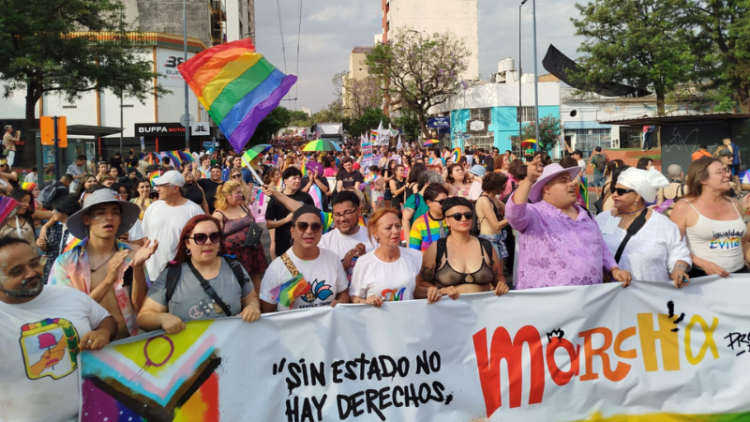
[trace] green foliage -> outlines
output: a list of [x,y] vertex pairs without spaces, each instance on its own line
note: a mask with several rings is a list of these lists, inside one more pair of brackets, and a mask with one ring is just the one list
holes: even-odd
[[352,120],[347,131],[352,137],[357,137],[372,129],[376,129],[381,121],[386,128],[391,121],[391,119],[387,116],[386,116],[382,109],[373,107],[365,109],[359,119]]
[[402,107],[414,111],[419,122],[423,136],[429,136],[426,124],[428,110],[432,107],[444,103],[449,97],[458,93],[462,86],[461,75],[467,68],[466,61],[470,54],[462,41],[449,33],[431,35],[414,32],[406,28],[400,28],[394,38],[385,44],[377,44],[367,56],[366,63],[371,74],[380,78],[382,86],[391,99],[401,103]]
[[420,124],[418,119],[415,113],[407,110],[402,110],[401,116],[393,120],[393,125],[396,127],[401,128],[405,135],[406,136],[412,139],[417,139],[420,133]]
[[[26,124],[28,128],[35,128],[35,105],[44,93],[57,91],[69,98],[74,98],[87,91],[108,89],[115,93],[135,97],[142,101],[154,94],[153,79],[159,75],[154,73],[151,61],[138,53],[143,44],[138,33],[130,32],[130,28],[122,19],[122,4],[117,0],[5,0],[0,3],[0,60],[0,76],[6,84],[6,96],[16,90],[26,90]],[[25,162],[29,162],[36,148],[25,148]],[[157,95],[169,92],[157,86]]]
[[280,105],[272,111],[266,118],[261,121],[256,130],[247,147],[263,143],[268,143],[273,135],[290,125],[293,112]]
[[[545,116],[540,119],[539,126],[539,137],[541,138],[536,140],[540,149],[545,151],[549,151],[554,148],[560,139],[561,131],[561,122],[557,117],[551,116]],[[532,122],[522,127],[522,138],[523,140],[536,138],[536,122]]]
[[689,0],[594,0],[584,5],[576,4],[581,19],[570,18],[576,28],[576,34],[586,38],[577,51],[585,54],[578,62],[582,71],[573,75],[573,79],[589,86],[609,82],[620,82],[639,87],[648,87],[656,93],[659,114],[664,115],[664,96],[678,85],[689,82],[696,58],[690,48],[691,24],[686,13]]

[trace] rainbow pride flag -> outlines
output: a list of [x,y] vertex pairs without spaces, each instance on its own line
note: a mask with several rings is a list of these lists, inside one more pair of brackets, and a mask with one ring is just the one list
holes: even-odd
[[178,67],[185,80],[236,151],[241,151],[253,135],[258,125],[280,102],[297,80],[296,76],[283,74],[271,64],[260,54],[255,52],[255,47],[249,37],[240,40],[215,46],[198,54]]
[[332,229],[334,225],[333,214],[331,213],[325,212],[321,212],[321,219],[323,227],[322,230],[322,234],[324,234],[328,232]]
[[0,224],[4,224],[5,220],[15,215],[17,210],[18,202],[13,198],[5,196],[0,196]]
[[577,194],[577,200],[578,204],[588,209],[589,207],[588,190],[588,186],[587,179],[584,177],[579,179],[578,189]]
[[275,300],[283,306],[288,307],[293,303],[296,298],[306,294],[310,291],[311,287],[301,274],[298,274],[297,276],[270,290],[270,293],[273,299]]
[[155,187],[155,179],[159,177],[160,176],[160,172],[158,170],[156,171],[152,171],[149,175],[149,179],[153,187],[154,185]]

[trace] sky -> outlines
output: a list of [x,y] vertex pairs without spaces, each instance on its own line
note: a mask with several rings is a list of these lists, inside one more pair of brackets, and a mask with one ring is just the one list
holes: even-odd
[[[348,60],[353,46],[372,46],[375,34],[381,33],[381,0],[255,0],[256,49],[279,69],[298,76],[298,82],[287,97],[297,101],[282,101],[281,105],[291,109],[309,108],[313,113],[325,107],[334,100],[332,75],[348,69]],[[518,60],[518,2],[507,0],[479,0],[479,45],[480,77],[484,80],[497,71],[497,63],[508,56]],[[579,55],[576,51],[583,38],[577,36],[569,17],[578,15],[572,0],[539,0],[537,4],[538,74],[545,74],[541,61],[550,42],[569,57],[575,58]],[[522,8],[522,55],[524,73],[533,73],[533,55],[532,2],[528,1]],[[279,21],[280,6],[283,37],[283,50]],[[300,4],[302,17],[300,27]],[[298,37],[300,41],[298,59]]]

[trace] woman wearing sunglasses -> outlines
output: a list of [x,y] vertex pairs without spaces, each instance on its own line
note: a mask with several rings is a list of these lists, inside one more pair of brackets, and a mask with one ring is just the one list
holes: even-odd
[[634,279],[653,281],[672,281],[677,288],[683,288],[689,281],[687,274],[692,262],[688,248],[680,233],[679,228],[666,217],[648,208],[647,203],[652,202],[656,199],[658,190],[669,185],[669,181],[659,171],[629,168],[612,179],[610,193],[614,203],[614,209],[596,215],[596,220],[603,235],[604,241],[620,268],[630,272]]
[[393,208],[381,208],[374,213],[368,224],[368,235],[371,241],[375,239],[380,244],[375,250],[360,257],[355,266],[349,293],[353,303],[364,303],[378,307],[382,306],[382,302],[412,300],[416,284],[415,280],[420,269],[422,257],[418,251],[406,248],[400,247],[400,240],[402,227],[397,210]]
[[496,295],[501,296],[509,291],[501,266],[501,262],[489,241],[475,237],[470,234],[473,216],[472,205],[468,199],[457,197],[445,199],[443,206],[443,213],[450,230],[450,235],[433,243],[423,255],[422,266],[417,279],[417,287],[414,294],[415,298],[427,298],[428,303],[434,303],[446,294],[455,301],[461,294],[494,291]]
[[246,201],[242,186],[240,181],[230,180],[223,185],[217,194],[213,216],[220,222],[224,237],[224,246],[230,255],[234,255],[250,275],[257,292],[260,287],[261,277],[268,267],[263,247],[259,239],[255,245],[246,245],[248,233],[248,227],[256,222],[248,208],[244,205]]
[[[169,334],[180,333],[185,327],[185,322],[239,315],[244,321],[252,322],[260,319],[260,309],[257,295],[249,276],[237,261],[223,257],[226,252],[222,242],[223,238],[219,221],[208,215],[198,215],[188,221],[181,233],[180,240],[175,258],[159,276],[151,287],[137,319],[140,328],[147,331],[163,329]],[[243,279],[237,278],[240,273]]]
[[[292,246],[270,264],[263,277],[260,290],[261,308],[264,313],[316,307],[334,306],[338,303],[349,303],[348,280],[340,259],[333,251],[318,247],[321,240],[322,230],[321,210],[311,205],[304,205],[293,211],[291,224]],[[301,294],[293,294],[299,291],[298,286],[303,286]]]
[[229,181],[233,181],[237,182],[241,185],[241,189],[244,195],[245,205],[252,204],[254,200],[254,195],[252,195],[252,187],[245,182],[242,173],[241,168],[234,167],[230,172]]

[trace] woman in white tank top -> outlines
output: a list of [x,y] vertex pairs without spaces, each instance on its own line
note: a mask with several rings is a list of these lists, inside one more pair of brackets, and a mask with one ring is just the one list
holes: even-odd
[[694,266],[689,275],[692,277],[704,275],[718,275],[726,278],[733,273],[747,272],[745,251],[749,245],[748,228],[743,219],[739,202],[726,196],[730,188],[731,175],[718,159],[707,157],[693,162],[689,168],[687,180],[688,196],[675,205],[670,218],[680,229],[682,234],[686,236]]

